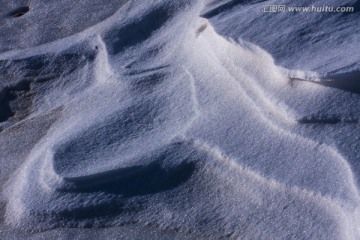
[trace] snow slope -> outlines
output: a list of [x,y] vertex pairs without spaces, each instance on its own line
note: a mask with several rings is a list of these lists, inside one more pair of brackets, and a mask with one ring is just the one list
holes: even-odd
[[[203,10],[202,14],[210,19],[220,34],[236,39],[240,38],[254,43],[267,50],[276,59],[276,63],[287,68],[304,70],[309,71],[315,71],[323,75],[331,75],[349,72],[358,72],[360,51],[358,45],[360,34],[360,22],[357,20],[359,16],[359,0],[352,0],[338,1],[334,0],[298,1],[296,2],[288,0],[280,1],[244,1],[232,0],[228,1],[221,0],[219,1],[213,1]],[[269,6],[272,5],[283,5],[287,7],[294,7],[301,6],[305,7],[312,6],[320,8],[324,6],[331,7],[353,7],[355,12],[349,13],[309,12],[293,12],[289,11],[273,13],[271,12],[262,12],[263,6]]]
[[[254,10],[272,1],[187,1],[155,0],[146,2],[130,1],[96,1],[92,4],[62,0],[56,3],[30,1],[30,12],[15,18],[13,9],[21,10],[22,4],[8,3],[1,14],[0,27],[6,34],[0,37],[0,128],[1,212],[0,236],[5,239],[40,238],[83,238],[176,239],[359,239],[359,182],[360,178],[359,153],[359,113],[357,15],[318,15],[308,18],[300,14],[290,18],[286,15],[265,15]],[[323,23],[325,32],[334,34],[330,41],[294,40],[299,27],[307,27],[317,21]],[[289,29],[269,34],[264,29],[270,20],[276,23],[289,25]],[[337,46],[332,41],[337,41],[342,37],[350,40]],[[290,52],[288,46],[298,50],[296,57]],[[331,28],[328,23],[339,23],[339,28]],[[316,25],[308,34],[314,35],[318,30]],[[68,12],[70,18],[64,18],[63,12]],[[334,45],[331,53],[324,51]]]

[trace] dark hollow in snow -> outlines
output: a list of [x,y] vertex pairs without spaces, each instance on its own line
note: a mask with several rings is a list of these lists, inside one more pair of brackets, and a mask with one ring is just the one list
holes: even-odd
[[28,115],[27,111],[31,104],[30,82],[26,81],[22,81],[15,85],[11,87],[7,87],[0,91],[0,122],[6,122],[9,118],[13,117],[17,114],[20,120],[24,118]]
[[88,177],[84,177],[77,179],[69,180],[73,184],[73,188],[64,191],[73,192],[84,193],[99,192],[117,194],[126,197],[140,196],[144,195],[157,193],[173,189],[185,182],[192,176],[196,167],[194,162],[183,162],[176,166],[167,168],[158,163],[154,163],[143,166],[135,166],[95,175]]
[[10,15],[12,17],[20,17],[24,15],[28,12],[30,11],[30,7],[28,6],[24,6],[22,7],[21,7],[11,12]]
[[331,81],[324,81],[320,83],[322,85],[327,87],[331,87],[350,92],[357,94],[360,94],[360,72],[358,71],[359,72],[354,72],[342,74],[338,74],[338,75],[331,77],[334,79]]

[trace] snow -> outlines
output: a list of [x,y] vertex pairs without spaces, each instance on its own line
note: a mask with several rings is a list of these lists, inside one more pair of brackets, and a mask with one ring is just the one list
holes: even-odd
[[[211,21],[220,34],[230,37],[236,40],[240,38],[256,44],[268,51],[276,60],[276,64],[292,69],[298,69],[308,71],[315,71],[324,75],[349,72],[357,72],[359,68],[359,61],[360,51],[357,45],[360,36],[359,27],[360,22],[356,20],[359,14],[359,4],[357,0],[347,0],[339,2],[335,0],[297,1],[295,4],[292,0],[278,1],[211,1],[225,3],[216,8],[211,4],[203,10],[202,14],[211,18]],[[288,7],[301,6],[323,6],[336,7],[341,6],[354,7],[353,13],[293,12],[280,12],[276,13],[266,12],[262,12],[262,7],[268,5],[284,5]]]
[[[275,1],[188,1],[154,0],[146,2],[126,1],[60,1],[53,3],[32,0],[17,3],[3,1],[0,17],[0,29],[5,33],[0,36],[0,179],[0,239],[42,238],[109,239],[215,239],[219,238],[242,239],[359,239],[359,183],[360,179],[359,150],[359,82],[358,12],[345,14],[303,13],[261,13],[261,6]],[[29,12],[17,18],[8,13],[29,4]],[[356,6],[355,1],[341,3]],[[300,29],[308,29],[302,36]],[[318,0],[315,5],[326,4]],[[305,0],[296,4],[308,4]]]

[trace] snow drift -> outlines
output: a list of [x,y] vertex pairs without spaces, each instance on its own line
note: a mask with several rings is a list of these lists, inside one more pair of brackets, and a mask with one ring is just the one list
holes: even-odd
[[[79,19],[79,26],[48,36],[45,29],[28,43],[6,39],[0,58],[1,137],[12,136],[18,129],[27,129],[28,121],[41,123],[42,119],[49,119],[49,123],[37,126],[42,131],[26,153],[18,162],[23,162],[8,179],[4,191],[6,204],[4,222],[8,228],[41,231],[71,227],[82,228],[114,227],[127,225],[142,226],[171,231],[193,238],[280,239],[359,239],[359,168],[356,152],[360,148],[357,142],[360,98],[351,89],[357,89],[356,75],[338,74],[327,82],[323,73],[287,69],[276,64],[272,56],[260,47],[243,40],[232,40],[218,34],[208,20],[200,17],[209,6],[203,1],[169,1],[142,3],[108,1],[118,11],[101,13],[98,22],[89,22]],[[21,146],[22,141],[31,141],[29,136],[11,140],[14,146]]]

